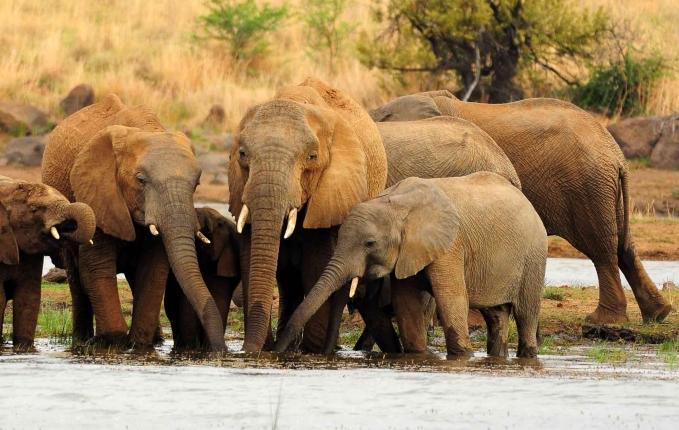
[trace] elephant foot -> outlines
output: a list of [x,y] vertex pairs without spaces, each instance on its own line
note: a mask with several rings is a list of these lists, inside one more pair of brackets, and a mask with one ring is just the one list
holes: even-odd
[[523,358],[532,359],[537,358],[538,352],[537,348],[534,346],[519,345],[517,352],[517,358]]
[[627,323],[629,320],[626,314],[625,310],[617,311],[612,311],[604,308],[599,305],[594,311],[585,318],[586,322],[596,325],[618,324]]
[[112,347],[122,349],[127,349],[131,346],[131,342],[129,337],[127,333],[123,332],[121,333],[116,332],[110,333],[97,335],[91,338],[86,342],[85,347]]
[[474,352],[472,349],[466,348],[456,348],[452,350],[448,349],[446,358],[449,360],[462,360],[470,358],[473,356]]
[[33,339],[13,339],[13,348],[14,352],[24,353],[27,352],[34,352],[35,350]]
[[642,309],[642,317],[644,323],[649,323],[662,322],[668,315],[673,309],[671,305],[666,303],[659,303],[652,309]]

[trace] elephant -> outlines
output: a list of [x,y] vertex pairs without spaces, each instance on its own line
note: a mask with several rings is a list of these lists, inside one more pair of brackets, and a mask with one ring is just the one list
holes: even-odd
[[586,317],[587,321],[597,324],[621,323],[628,321],[626,303],[618,269],[621,269],[631,286],[645,322],[662,321],[673,308],[662,296],[646,272],[636,251],[630,230],[629,175],[623,154],[607,130],[585,111],[570,103],[554,99],[528,99],[511,103],[493,104],[462,102],[447,91],[442,90],[401,97],[371,112],[372,119],[386,121],[406,114],[402,111],[422,112],[421,104],[428,106],[430,101],[422,102],[427,98],[432,99],[443,114],[454,115],[471,122],[483,129],[504,151],[513,164],[520,178],[523,191],[540,215],[549,235],[561,236],[589,258],[594,264],[599,278],[599,302],[597,308]]
[[[243,349],[248,352],[259,351],[271,345],[271,328],[272,291],[277,281],[279,286],[279,331],[284,327],[289,316],[316,281],[332,254],[337,228],[354,205],[376,195],[384,189],[387,173],[386,155],[377,127],[363,108],[344,93],[314,78],[308,78],[299,85],[282,88],[272,100],[253,107],[246,112],[239,125],[230,155],[228,174],[230,191],[229,209],[237,220],[237,230],[242,233],[241,264],[245,321],[245,336]],[[301,346],[305,351],[318,352],[332,350],[335,346],[345,299],[348,293],[346,288],[329,303],[323,306],[308,323]],[[287,221],[281,240],[281,232],[286,217]]]
[[18,348],[29,348],[33,346],[41,298],[41,280],[44,255],[55,255],[61,247],[69,243],[77,243],[89,247],[94,234],[96,222],[94,213],[90,207],[82,203],[71,203],[53,188],[43,184],[22,181],[0,176],[0,345],[2,341],[2,328],[7,300],[13,300],[13,347]]
[[392,300],[405,352],[412,353],[426,352],[426,330],[418,289],[428,289],[435,298],[446,341],[448,357],[468,356],[472,352],[467,323],[467,315],[469,307],[483,310],[488,328],[487,349],[490,356],[507,356],[508,320],[511,313],[516,320],[519,340],[517,357],[536,358],[538,322],[547,254],[547,234],[539,216],[525,196],[502,176],[489,172],[478,172],[464,177],[430,179],[408,178],[385,190],[378,198],[361,203],[351,211],[340,228],[334,255],[319,280],[291,317],[275,348],[279,352],[285,351],[310,316],[331,294],[351,280],[350,297],[359,279],[373,280],[390,276],[392,280]]
[[[144,106],[127,107],[116,95],[112,95],[71,115],[58,125],[49,136],[43,159],[42,178],[72,201],[85,202],[91,206],[97,218],[97,228],[93,247],[80,247],[64,256],[73,300],[74,339],[76,343],[93,337],[92,313],[96,319],[96,340],[110,344],[130,344],[140,347],[150,346],[157,331],[160,309],[169,271],[173,272],[204,327],[213,351],[225,350],[224,329],[218,308],[201,276],[195,249],[195,238],[207,241],[199,231],[192,197],[202,174],[191,143],[183,133],[167,132],[153,112]],[[125,273],[133,294],[133,314],[129,334],[121,309],[117,288],[116,273]]]
[[[234,222],[223,216],[214,209],[205,207],[196,209],[201,231],[211,243],[197,242],[196,247],[201,274],[219,309],[223,324],[226,328],[231,299],[240,279],[239,256],[239,239]],[[196,349],[204,349],[209,347],[205,333],[200,324],[199,319],[180,287],[175,277],[171,273],[167,282],[164,303],[165,311],[171,324],[175,350]]]

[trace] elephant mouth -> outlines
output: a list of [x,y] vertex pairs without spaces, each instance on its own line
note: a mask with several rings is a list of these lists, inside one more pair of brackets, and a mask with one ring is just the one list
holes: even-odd
[[56,224],[54,224],[51,226],[43,233],[47,240],[48,241],[54,244],[58,244],[62,238],[69,238],[71,234],[72,234],[78,230],[78,224],[76,220],[68,219]]

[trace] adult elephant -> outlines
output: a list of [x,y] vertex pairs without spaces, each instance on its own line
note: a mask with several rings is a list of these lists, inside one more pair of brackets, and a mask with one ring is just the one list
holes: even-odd
[[92,336],[92,308],[96,319],[96,335],[104,341],[116,343],[127,341],[127,326],[122,313],[117,289],[116,272],[124,271],[134,296],[132,323],[128,339],[135,345],[151,345],[155,332],[168,273],[171,268],[206,330],[212,350],[225,350],[222,321],[218,309],[201,276],[197,261],[194,238],[199,230],[193,203],[193,194],[201,173],[190,142],[184,134],[167,132],[152,112],[146,107],[126,107],[116,95],[109,95],[100,102],[83,109],[65,119],[49,136],[43,160],[42,172],[43,182],[52,185],[70,200],[88,203],[97,215],[97,230],[92,247],[81,247],[66,258],[73,299],[74,325],[74,339],[81,340]]
[[[272,290],[278,280],[279,290],[279,330],[283,328],[288,318],[318,278],[332,254],[337,228],[352,207],[362,201],[375,196],[384,188],[387,171],[385,152],[377,128],[367,113],[357,103],[341,92],[316,79],[308,78],[302,84],[282,89],[273,100],[253,107],[247,112],[239,125],[229,164],[230,211],[238,220],[238,229],[244,236],[241,251],[241,264],[246,323],[243,350],[259,351],[264,348],[269,329],[272,305]],[[327,302],[306,325],[302,345],[305,350],[313,352],[328,352],[334,348],[343,304],[341,298],[335,298],[332,309]],[[287,222],[281,242],[282,228],[287,216]],[[341,294],[349,296],[345,288]]]
[[371,116],[377,121],[389,121],[402,111],[420,112],[422,104],[429,105],[432,99],[442,113],[458,116],[474,123],[490,135],[504,151],[512,162],[521,180],[523,191],[539,213],[549,235],[560,235],[593,261],[599,278],[599,303],[596,309],[586,317],[588,321],[599,324],[627,322],[626,300],[621,284],[618,267],[622,270],[631,286],[645,322],[662,321],[672,309],[661,295],[643,267],[635,249],[629,227],[629,203],[628,174],[623,154],[608,132],[586,112],[569,103],[553,99],[531,99],[505,104],[485,104],[460,101],[447,91],[435,91],[399,98],[371,112]]

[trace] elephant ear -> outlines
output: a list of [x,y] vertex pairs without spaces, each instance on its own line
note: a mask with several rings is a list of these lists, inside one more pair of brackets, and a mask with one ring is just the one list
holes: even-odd
[[9,215],[4,205],[0,204],[0,263],[11,265],[15,265],[19,263],[19,251],[17,242],[9,221]]
[[216,210],[208,208],[201,208],[196,210],[202,231],[210,238],[212,251],[211,260],[217,262],[216,275],[223,277],[236,277],[240,275],[239,270],[237,250],[234,245],[234,241],[236,232],[235,225],[216,211]]
[[306,214],[303,225],[304,228],[328,228],[342,223],[352,208],[369,197],[368,182],[368,166],[364,148],[358,137],[343,118],[331,111],[326,111],[334,121],[331,137],[325,139],[329,144],[329,158],[327,167],[322,173],[315,189],[308,200]]
[[105,233],[126,241],[133,241],[136,236],[134,227],[130,213],[117,182],[117,163],[114,149],[131,133],[140,129],[115,125],[108,127],[94,136],[77,156],[70,174],[70,181],[76,200],[88,204],[94,211],[98,227]]
[[416,178],[409,178],[399,183],[387,193],[390,203],[399,207],[406,212],[403,223],[400,249],[395,268],[395,275],[399,280],[413,276],[422,270],[442,254],[451,249],[459,231],[459,216],[449,197],[439,188],[428,180]]
[[244,189],[248,178],[246,172],[244,172],[239,162],[238,153],[240,146],[240,133],[244,127],[254,116],[259,108],[259,105],[249,109],[241,120],[238,127],[234,142],[230,151],[229,161],[227,174],[228,178],[229,194],[229,211],[236,220],[239,217],[243,203],[242,201]]

